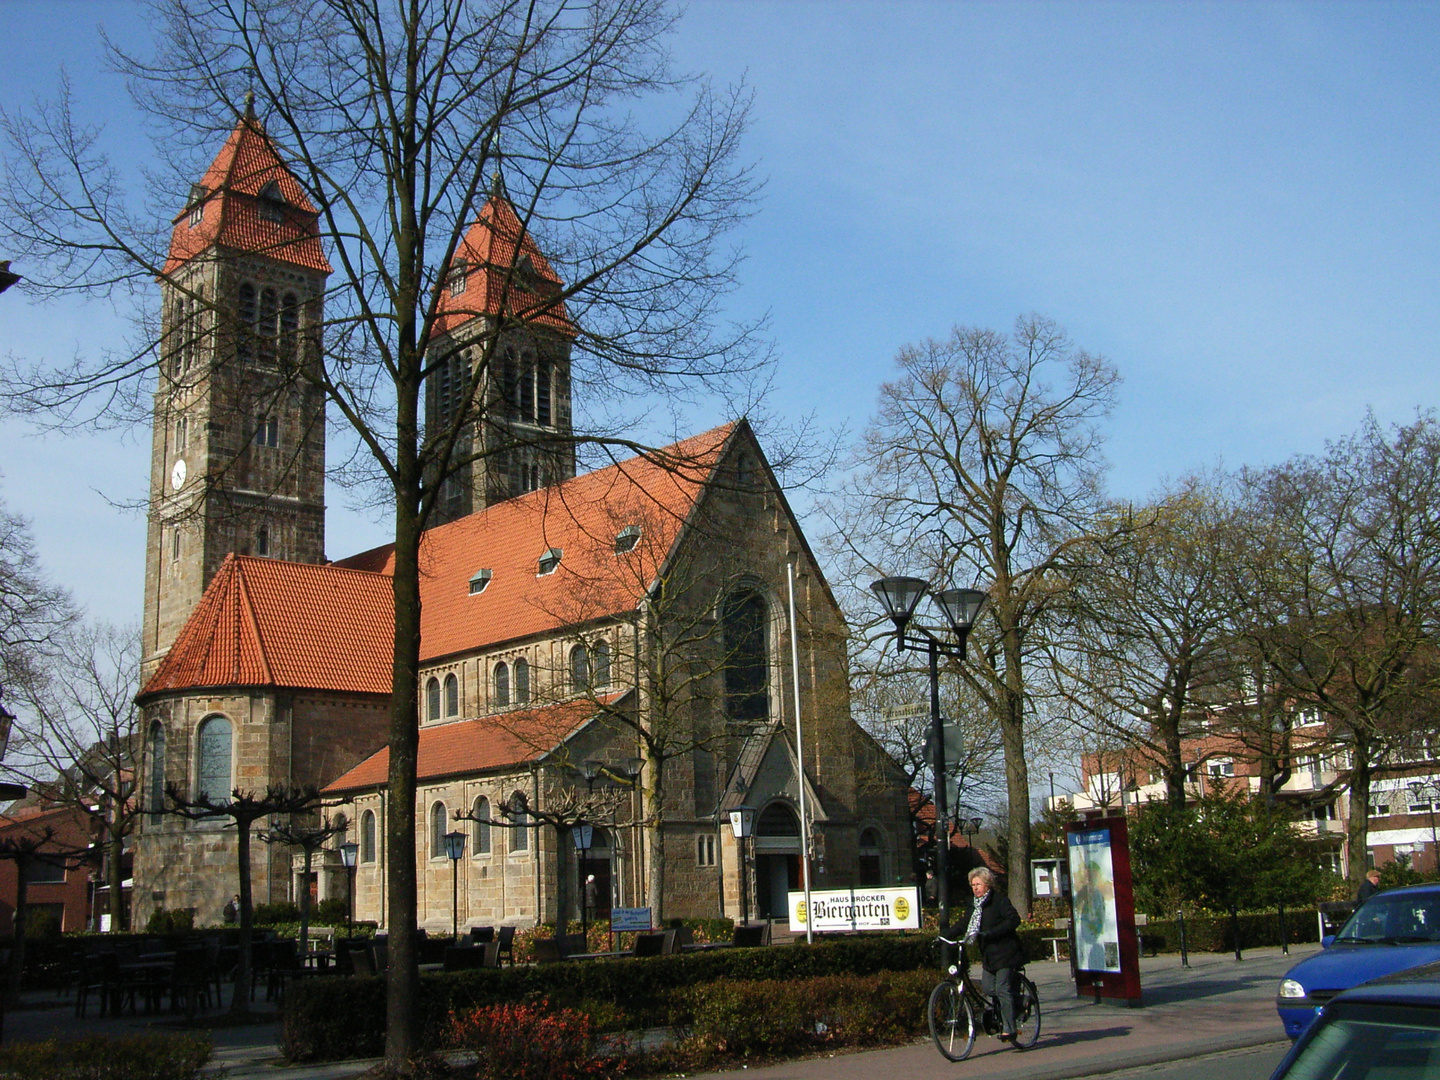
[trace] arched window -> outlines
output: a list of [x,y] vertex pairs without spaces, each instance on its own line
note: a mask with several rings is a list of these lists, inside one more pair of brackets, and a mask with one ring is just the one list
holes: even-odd
[[510,800],[511,813],[508,815],[510,820],[510,852],[528,851],[529,846],[528,814],[524,810],[526,803],[523,794],[515,791]]
[[472,854],[477,855],[487,855],[491,853],[490,804],[488,798],[481,796],[475,799],[472,809]]
[[882,850],[880,834],[875,828],[865,828],[861,834],[859,844],[859,884],[864,887],[879,887],[882,883]]
[[196,798],[207,798],[216,804],[229,802],[232,790],[232,727],[229,720],[221,716],[212,716],[201,722],[197,740]]
[[266,287],[260,293],[257,324],[258,338],[258,351],[260,359],[264,361],[273,362],[276,356],[276,340],[278,305],[278,299],[275,289]]
[[438,679],[431,677],[428,681],[426,687],[426,716],[428,720],[438,720],[441,715],[441,701],[440,684]]
[[600,640],[595,643],[591,659],[591,681],[594,688],[603,689],[610,685],[610,665],[611,659],[609,642],[604,640]]
[[495,666],[494,673],[495,703],[498,708],[510,705],[510,675],[508,665],[502,661]]
[[530,700],[530,678],[528,662],[522,657],[514,660],[514,703],[521,705],[528,704]]
[[430,813],[430,858],[442,858],[446,856],[445,834],[449,831],[449,825],[447,808],[443,802],[438,801],[432,805]]
[[239,359],[248,361],[253,355],[253,337],[257,308],[257,291],[253,284],[246,282],[241,284],[238,290],[237,317],[236,352]]
[[149,766],[150,770],[147,808],[157,819],[164,806],[166,758],[166,735],[164,725],[156,720],[151,726],[149,736]]
[[570,655],[570,671],[572,691],[579,694],[591,688],[591,675],[589,651],[583,642],[574,646]]
[[454,718],[459,712],[459,699],[458,680],[455,674],[451,673],[446,676],[444,684],[445,702],[445,716]]
[[367,810],[362,813],[360,835],[360,861],[364,863],[371,863],[375,861],[376,855],[375,841],[376,837],[376,816],[374,810]]
[[777,837],[798,837],[800,833],[798,819],[795,813],[785,802],[776,801],[766,807],[757,819],[754,828],[755,835]]
[[726,717],[734,721],[753,721],[767,719],[769,710],[768,673],[766,642],[767,609],[765,602],[757,593],[748,590],[735,593],[726,598],[722,613],[725,662]]

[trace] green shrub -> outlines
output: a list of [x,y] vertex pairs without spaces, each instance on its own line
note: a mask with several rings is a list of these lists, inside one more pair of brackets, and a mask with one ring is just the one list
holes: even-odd
[[[443,1046],[450,1015],[485,1006],[546,1000],[556,1007],[589,1011],[606,1031],[628,1026],[648,1027],[669,1023],[676,1007],[675,991],[716,980],[791,981],[838,974],[867,975],[894,971],[934,971],[938,958],[929,935],[876,933],[779,948],[729,949],[636,960],[632,958],[470,971],[422,977],[418,1005],[422,1026],[422,1049]],[[381,979],[310,979],[292,984],[282,1005],[282,1052],[294,1062],[374,1055],[382,1051],[385,1008]]]
[[[330,925],[341,926],[347,923],[349,912],[347,903],[343,900],[331,897],[319,901],[312,910],[311,923],[315,925]],[[298,923],[298,910],[295,918]]]
[[195,1080],[211,1058],[212,1048],[208,1041],[190,1036],[151,1034],[138,1034],[117,1037],[87,1036],[68,1041],[49,1040],[35,1043],[13,1043],[0,1047],[0,1077],[4,1080]]
[[289,902],[278,902],[255,905],[253,912],[253,921],[256,925],[267,926],[278,924],[299,923],[301,919],[301,914],[297,904]]
[[184,933],[194,929],[195,912],[193,908],[179,909],[170,912],[163,908],[157,908],[151,915],[146,926],[146,932],[151,934]]
[[58,938],[62,930],[59,914],[50,907],[29,909],[26,914],[26,936],[28,941],[49,940]]

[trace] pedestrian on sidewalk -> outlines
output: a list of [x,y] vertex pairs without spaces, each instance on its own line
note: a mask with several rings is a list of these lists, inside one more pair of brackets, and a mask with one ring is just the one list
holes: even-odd
[[[1017,932],[1021,922],[1019,914],[1007,896],[995,889],[995,877],[988,868],[980,867],[971,871],[968,876],[972,894],[955,925],[964,927],[964,938],[967,946],[978,949],[981,959],[983,993],[997,995],[1000,1001],[1002,1040],[1013,1041],[1016,1035],[1014,987],[1016,973],[1025,963],[1024,949]],[[941,930],[948,937],[955,936],[947,926]]]

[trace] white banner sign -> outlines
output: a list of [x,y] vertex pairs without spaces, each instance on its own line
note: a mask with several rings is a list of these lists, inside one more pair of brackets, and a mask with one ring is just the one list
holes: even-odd
[[[810,894],[813,923],[811,928],[818,932],[850,930],[905,929],[919,929],[921,910],[919,890],[913,887],[903,888],[867,888],[836,890],[813,890]],[[805,892],[800,891],[788,893],[791,930],[806,927],[810,913],[806,911]]]

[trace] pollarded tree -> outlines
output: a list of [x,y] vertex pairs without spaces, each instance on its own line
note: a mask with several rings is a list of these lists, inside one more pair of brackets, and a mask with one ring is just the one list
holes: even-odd
[[[471,3],[365,0],[152,0],[157,54],[144,60],[116,54],[117,66],[130,77],[167,172],[146,184],[163,210],[128,201],[98,133],[78,127],[68,103],[4,117],[9,153],[3,220],[6,248],[28,268],[24,287],[40,294],[82,290],[113,296],[161,285],[204,314],[199,325],[233,329],[249,313],[200,290],[168,264],[164,223],[210,193],[191,197],[191,184],[221,136],[253,121],[313,207],[313,234],[335,268],[323,299],[325,317],[281,365],[275,394],[320,392],[350,438],[339,451],[393,515],[395,615],[387,845],[387,909],[393,930],[387,989],[387,1064],[407,1071],[417,1049],[416,885],[414,807],[418,745],[419,555],[421,534],[447,482],[485,455],[535,450],[566,455],[577,443],[627,442],[617,434],[663,395],[715,391],[743,401],[758,358],[748,331],[721,324],[718,304],[732,282],[737,258],[720,240],[747,212],[756,187],[736,158],[747,107],[743,92],[714,93],[671,74],[663,42],[675,16],[661,0],[487,0]],[[147,336],[97,363],[61,360],[9,372],[10,405],[80,421],[114,414],[127,402],[144,415],[160,361],[185,342],[163,341],[152,317]],[[555,334],[573,335],[573,378],[590,400],[561,447],[549,436],[535,445],[488,420],[500,343],[520,334]],[[463,245],[492,190],[516,210],[482,258]],[[478,303],[451,301],[465,269],[485,276]],[[430,377],[446,381],[446,407],[424,415],[421,402]],[[472,342],[447,334],[457,319],[484,318],[485,332]],[[555,273],[546,276],[522,239],[528,235],[544,248]],[[270,200],[258,212],[297,213]]]
[[[977,585],[990,597],[970,641],[970,661],[959,667],[999,726],[1004,752],[1009,830],[1007,867],[1009,895],[1023,913],[1029,909],[1030,778],[1026,758],[1026,723],[1033,708],[1037,668],[1057,597],[1066,589],[1065,567],[1072,547],[1091,538],[1102,495],[1101,421],[1110,413],[1119,376],[1107,361],[1076,347],[1054,322],[1035,316],[1018,319],[1012,334],[957,327],[949,337],[902,348],[897,358],[898,378],[881,386],[879,410],[858,448],[860,466],[836,515],[839,535],[871,574],[913,573],[941,584]],[[873,602],[855,611],[872,614]]]

